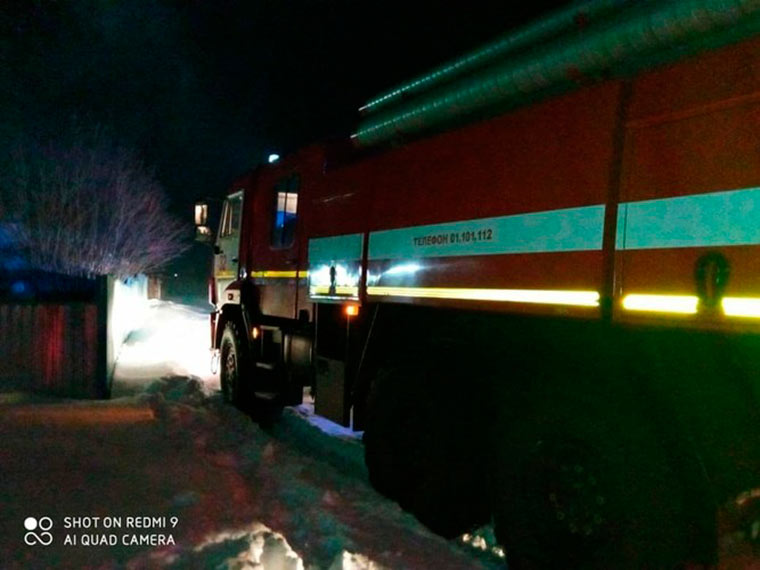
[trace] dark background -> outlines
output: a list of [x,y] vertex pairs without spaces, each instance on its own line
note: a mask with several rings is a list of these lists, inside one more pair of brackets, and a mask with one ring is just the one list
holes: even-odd
[[[102,0],[35,1],[5,0],[0,5],[0,141],[3,153],[21,136],[50,137],[76,123],[102,125],[120,143],[135,148],[155,171],[170,197],[173,210],[188,222],[188,234],[192,230],[191,205],[198,196],[221,195],[234,177],[265,160],[270,151],[283,154],[320,139],[348,136],[357,121],[357,108],[373,96],[531,20],[564,2],[541,0],[527,3],[487,0],[469,0],[465,2],[328,0],[146,0],[121,2]],[[208,252],[196,245],[187,256],[168,267],[169,274],[180,273],[193,291],[206,279]]]

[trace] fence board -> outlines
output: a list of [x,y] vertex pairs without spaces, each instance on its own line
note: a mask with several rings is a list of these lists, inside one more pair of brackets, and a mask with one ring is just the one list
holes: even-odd
[[99,357],[98,318],[98,308],[95,303],[73,302],[0,304],[0,387],[14,389],[25,389],[75,397],[97,397],[102,395],[102,379],[97,376],[97,361]]

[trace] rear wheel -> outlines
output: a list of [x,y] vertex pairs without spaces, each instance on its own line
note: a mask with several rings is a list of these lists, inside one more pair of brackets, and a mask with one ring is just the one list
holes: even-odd
[[497,538],[505,547],[510,568],[519,570],[564,567],[598,569],[606,568],[633,569],[672,569],[692,559],[694,542],[693,529],[695,509],[686,504],[684,491],[678,476],[670,467],[669,458],[652,433],[645,429],[628,431],[625,417],[606,421],[592,416],[581,421],[554,417],[534,429],[532,436],[516,435],[520,447],[503,459],[496,471],[495,516]]

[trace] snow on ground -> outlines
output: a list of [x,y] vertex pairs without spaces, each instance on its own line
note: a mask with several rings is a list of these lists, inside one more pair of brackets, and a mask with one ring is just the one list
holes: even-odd
[[[285,411],[282,421],[269,432],[261,429],[240,412],[220,402],[217,379],[202,368],[208,364],[206,316],[192,309],[167,303],[154,303],[147,327],[133,335],[119,358],[113,401],[100,402],[0,399],[0,569],[66,568],[107,570],[174,569],[278,570],[489,569],[504,568],[500,559],[436,536],[393,503],[378,495],[368,484],[360,440],[347,433],[334,435],[335,428],[314,417],[308,406]],[[129,517],[154,517],[148,528],[128,528]],[[72,523],[91,524],[99,516],[97,527],[72,528]],[[45,547],[46,532],[54,539]]]
[[[118,361],[113,400],[104,402],[74,401],[20,394],[0,394],[0,569],[7,570],[47,569],[108,570],[176,569],[263,570],[496,570],[505,566],[490,546],[494,537],[487,527],[454,543],[434,535],[395,504],[378,495],[368,484],[361,442],[355,434],[314,415],[309,404],[286,410],[280,423],[265,432],[244,415],[220,401],[218,377],[209,372],[207,313],[173,303],[153,302],[145,328],[132,334]],[[734,523],[722,521],[720,570],[760,570],[754,546]],[[129,517],[152,517],[147,525],[130,528]],[[755,541],[760,523],[750,531]]]

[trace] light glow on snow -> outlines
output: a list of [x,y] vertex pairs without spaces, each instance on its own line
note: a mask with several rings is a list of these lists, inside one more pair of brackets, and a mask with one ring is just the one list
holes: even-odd
[[476,530],[471,533],[466,533],[460,536],[459,540],[473,549],[485,552],[489,552],[497,558],[504,559],[505,555],[504,549],[496,543],[496,540],[491,526],[486,526]]
[[[208,377],[208,313],[169,302],[152,302],[145,326],[131,335],[118,362],[114,389],[132,381],[136,398],[119,400],[124,405],[133,401],[155,415],[149,429],[166,430],[167,438],[192,442],[191,461],[177,461],[175,467],[193,472],[192,480],[201,481],[210,475],[219,492],[197,484],[172,489],[170,502],[190,512],[204,513],[203,532],[172,550],[153,550],[135,554],[131,567],[214,568],[225,570],[384,570],[427,567],[489,569],[502,567],[503,561],[482,562],[483,550],[477,549],[478,560],[468,560],[472,554],[429,534],[410,517],[369,489],[359,433],[313,414],[313,399],[307,393],[301,406],[285,411],[274,438],[258,429],[247,417],[221,402],[216,390],[198,381]],[[167,480],[185,481],[186,477],[171,473]],[[310,451],[306,456],[299,451],[304,444]],[[144,448],[146,453],[156,453],[155,449]],[[165,456],[171,460],[176,450]]]
[[140,327],[148,316],[149,303],[147,299],[147,279],[143,276],[130,279],[128,284],[117,279],[113,284],[112,299],[110,305],[109,340],[113,349],[117,354],[123,341],[127,338],[130,332]]
[[131,393],[139,390],[146,380],[169,376],[192,376],[201,380],[208,393],[218,389],[219,385],[218,375],[211,373],[211,353],[209,345],[209,325],[208,314],[202,310],[165,301],[150,301],[143,327],[130,335],[122,348],[118,359],[114,384],[115,395]]
[[311,296],[345,296],[358,297],[358,291],[360,279],[360,271],[353,271],[346,265],[339,262],[332,265],[323,264],[309,271],[309,290]]
[[339,569],[335,567],[335,570],[380,570],[382,567],[372,561],[364,555],[351,553],[345,550],[342,555],[342,565]]
[[[222,564],[215,567],[227,570],[236,570],[240,568],[249,568],[257,570],[304,570],[304,561],[291,547],[283,535],[273,531],[261,523],[254,523],[248,527],[236,530],[227,530],[210,535],[194,548],[195,552],[201,554],[213,547],[227,544],[229,556]],[[362,554],[354,553],[344,550],[330,566],[329,570],[383,570],[384,567],[374,562],[368,557]]]
[[[263,524],[253,523],[250,527],[236,530],[228,530],[216,533],[208,537],[194,548],[195,552],[203,552],[211,547],[226,543],[230,543],[230,555],[222,564],[215,567],[232,570],[239,568],[254,568],[258,570],[304,570],[302,558],[296,554],[282,535],[274,532]],[[237,552],[232,552],[239,549],[241,543],[249,546]]]

